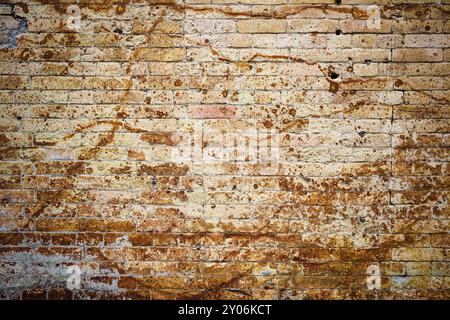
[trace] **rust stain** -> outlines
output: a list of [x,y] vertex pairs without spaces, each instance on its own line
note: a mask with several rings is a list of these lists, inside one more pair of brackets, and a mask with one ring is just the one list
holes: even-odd
[[165,13],[164,13],[156,19],[151,27],[149,28],[148,33],[152,33],[153,32],[157,29],[158,25],[160,25],[164,20]]
[[116,15],[122,15],[124,12],[125,14],[126,8],[124,5],[118,5],[116,8],[115,13],[116,11]]
[[28,14],[29,12],[29,8],[27,4],[28,3],[17,3],[18,6],[22,9],[25,14]]
[[140,140],[145,141],[151,144],[161,144],[170,146],[174,146],[178,144],[180,140],[181,137],[177,137],[172,133],[151,133],[147,132],[143,134],[142,135]]
[[[364,8],[356,7],[349,7],[327,4],[308,4],[290,5],[275,7],[273,11],[259,11],[255,12],[251,10],[237,9],[227,5],[219,6],[212,6],[192,5],[183,3],[179,3],[175,0],[167,0],[158,2],[150,2],[149,5],[159,6],[163,6],[177,12],[184,13],[188,11],[199,13],[219,13],[231,17],[275,18],[280,19],[295,15],[310,9],[317,9],[321,11],[325,14],[329,12],[345,13],[352,14],[353,19],[364,19],[368,17],[367,12]],[[381,6],[382,18],[390,18],[385,15],[385,11],[397,10],[401,12],[404,10],[411,10],[435,8],[446,14],[450,12],[438,4],[430,3],[424,4],[400,4],[390,5],[388,4]],[[117,3],[105,0],[94,4],[86,3],[77,4],[82,8],[88,8],[96,12],[108,11]],[[47,4],[53,4],[56,10],[62,14],[66,13],[67,7],[71,4],[65,4],[55,3],[49,0],[36,0],[36,2]],[[126,0],[118,3],[116,9],[121,13],[123,5],[129,2]]]
[[297,119],[293,120],[283,120],[283,125],[281,129],[280,127],[280,131],[285,132],[287,132],[292,129],[296,129],[299,131],[303,131],[309,123],[309,119]]

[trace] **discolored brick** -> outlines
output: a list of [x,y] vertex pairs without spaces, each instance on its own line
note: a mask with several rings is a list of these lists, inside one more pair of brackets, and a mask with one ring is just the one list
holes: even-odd
[[[341,1],[327,0],[137,0],[131,1],[33,1],[28,4],[15,1],[0,6],[0,299],[421,299],[449,299],[449,229],[450,65],[448,0]],[[81,271],[81,287],[73,290],[66,284],[71,271]],[[379,11],[379,19],[371,19]]]

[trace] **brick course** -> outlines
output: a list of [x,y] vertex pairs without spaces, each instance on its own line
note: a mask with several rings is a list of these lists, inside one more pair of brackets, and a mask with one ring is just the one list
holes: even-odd
[[[161,0],[2,1],[0,9],[0,299],[438,299],[450,299],[449,237],[450,153],[450,73],[449,24],[450,0],[342,0]],[[80,287],[72,288],[67,284],[74,266],[80,269]],[[257,160],[238,141],[256,147]]]

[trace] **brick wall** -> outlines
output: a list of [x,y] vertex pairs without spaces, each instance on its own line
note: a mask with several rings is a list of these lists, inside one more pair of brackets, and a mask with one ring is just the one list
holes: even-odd
[[450,1],[444,0],[185,0],[5,1],[0,8],[0,299],[60,298],[225,299],[407,299],[449,299],[449,153],[450,139],[449,76],[450,72],[449,23]]

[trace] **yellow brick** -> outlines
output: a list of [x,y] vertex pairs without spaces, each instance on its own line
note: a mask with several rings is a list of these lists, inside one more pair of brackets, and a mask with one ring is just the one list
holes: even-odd
[[140,48],[135,51],[134,55],[134,59],[142,61],[183,61],[185,54],[185,49],[181,48],[172,48],[168,49],[164,48],[160,48],[156,49],[152,48]]
[[237,22],[238,32],[243,33],[281,33],[286,31],[286,20],[254,19],[250,19],[248,20],[241,20]]

